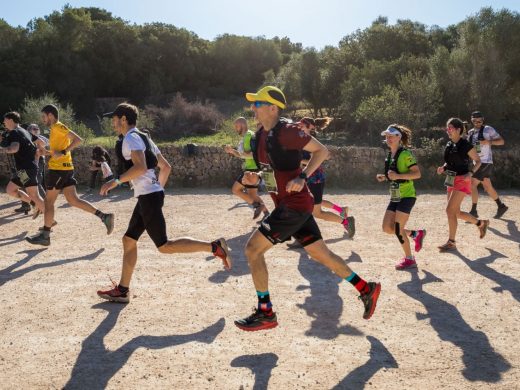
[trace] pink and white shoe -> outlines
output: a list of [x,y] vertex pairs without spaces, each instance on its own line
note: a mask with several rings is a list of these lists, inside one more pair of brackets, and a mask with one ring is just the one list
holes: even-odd
[[415,252],[419,252],[422,248],[423,244],[423,241],[426,235],[426,230],[424,229],[420,230],[417,230],[416,238],[415,236],[413,239],[415,243]]
[[417,267],[417,263],[416,263],[415,259],[410,259],[405,257],[400,262],[395,265],[396,270],[403,270]]

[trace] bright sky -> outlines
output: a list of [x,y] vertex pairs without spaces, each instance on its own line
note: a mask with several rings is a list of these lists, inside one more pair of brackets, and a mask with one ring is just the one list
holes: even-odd
[[483,7],[490,6],[497,10],[504,8],[520,12],[520,0],[438,0],[434,1],[412,0],[272,0],[161,0],[92,0],[88,1],[72,0],[16,0],[3,7],[1,17],[13,26],[25,26],[32,18],[47,15],[54,10],[59,10],[67,3],[74,7],[89,6],[103,8],[124,19],[139,24],[155,22],[163,22],[188,29],[203,38],[211,40],[217,36],[226,33],[249,36],[281,37],[287,36],[294,42],[300,42],[305,46],[320,48],[327,45],[337,45],[341,38],[350,33],[368,26],[379,16],[386,16],[392,24],[398,19],[409,19],[429,25],[437,25],[443,27],[460,22],[467,16],[475,14]]

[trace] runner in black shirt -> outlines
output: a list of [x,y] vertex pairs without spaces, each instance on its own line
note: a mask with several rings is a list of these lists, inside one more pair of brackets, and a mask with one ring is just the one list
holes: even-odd
[[[438,247],[441,252],[456,250],[455,238],[458,224],[457,219],[462,219],[477,226],[480,233],[480,239],[485,236],[490,220],[480,220],[468,213],[460,210],[461,203],[466,195],[471,195],[471,178],[474,172],[478,170],[481,164],[479,156],[473,146],[466,139],[462,138],[464,131],[464,124],[459,118],[450,118],[447,123],[447,132],[450,139],[445,149],[444,156],[445,164],[437,168],[437,174],[446,174],[445,186],[447,186],[448,204],[446,210],[449,226],[449,238],[446,243]],[[471,170],[469,166],[472,159],[474,163]]]
[[[6,191],[11,196],[22,200],[26,202],[33,202],[36,208],[33,218],[44,212],[44,202],[38,191],[38,181],[37,179],[38,167],[36,159],[37,146],[32,142],[32,137],[27,131],[20,127],[21,118],[17,112],[9,112],[4,115],[3,123],[8,132],[7,137],[1,140],[0,152],[5,153],[13,154],[15,162],[16,172],[13,172],[12,176],[7,186]],[[22,191],[23,186],[27,192]]]

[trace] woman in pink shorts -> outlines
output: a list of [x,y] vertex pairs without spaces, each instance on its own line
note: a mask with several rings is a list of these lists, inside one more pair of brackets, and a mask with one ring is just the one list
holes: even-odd
[[[466,195],[471,195],[471,178],[474,172],[478,170],[481,164],[478,154],[472,144],[462,137],[465,130],[464,123],[458,118],[452,118],[448,120],[446,130],[450,140],[446,146],[444,153],[445,164],[437,168],[437,175],[446,174],[445,184],[447,187],[447,195],[448,203],[446,209],[449,226],[449,238],[446,243],[438,247],[441,252],[456,250],[455,238],[459,219],[463,220],[476,225],[479,229],[480,239],[485,236],[490,220],[480,220],[465,212],[461,211],[460,207],[463,200]],[[473,160],[473,165],[471,171],[469,167]]]

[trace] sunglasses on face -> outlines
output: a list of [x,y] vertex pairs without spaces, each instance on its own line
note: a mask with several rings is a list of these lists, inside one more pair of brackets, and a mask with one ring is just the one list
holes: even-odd
[[271,103],[264,101],[256,101],[251,104],[253,105],[257,108],[264,106],[268,106],[272,105]]

